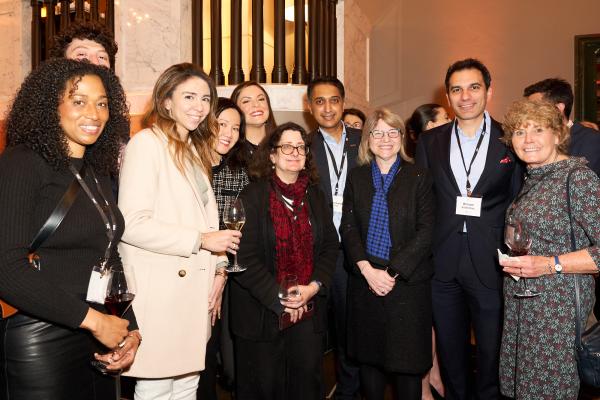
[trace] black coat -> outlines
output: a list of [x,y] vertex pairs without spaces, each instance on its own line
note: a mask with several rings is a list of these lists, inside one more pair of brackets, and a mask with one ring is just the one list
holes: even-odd
[[450,281],[456,276],[460,259],[461,237],[457,232],[462,232],[464,222],[467,227],[470,253],[478,278],[483,285],[491,289],[502,289],[502,274],[497,259],[497,249],[503,249],[503,234],[506,209],[518,192],[522,182],[523,168],[516,155],[499,140],[503,135],[502,128],[496,121],[492,120],[489,143],[484,169],[473,191],[473,197],[482,197],[481,217],[456,215],[456,198],[461,195],[450,165],[450,146],[453,124],[449,123],[423,133],[419,138],[416,157],[417,164],[430,170],[433,179],[436,202],[436,223],[433,246],[435,273],[435,279],[446,282]]
[[344,194],[343,214],[340,230],[345,253],[351,269],[348,287],[348,350],[351,357],[356,358],[359,362],[378,366],[388,371],[404,373],[423,373],[431,367],[431,333],[432,321],[430,280],[433,272],[431,253],[431,244],[434,222],[434,202],[431,178],[426,170],[404,162],[396,175],[388,193],[389,227],[392,244],[390,255],[389,268],[399,274],[393,290],[384,297],[379,297],[370,291],[367,282],[356,265],[358,261],[370,259],[366,253],[366,242],[374,191],[370,164],[352,169],[348,177]]
[[[232,274],[231,289],[231,328],[234,335],[253,340],[273,340],[279,336],[278,319],[283,310],[278,297],[279,286],[276,280],[276,271],[275,252],[276,238],[269,210],[269,199],[270,183],[264,179],[247,185],[241,195],[246,213],[246,221],[242,231],[243,235],[238,252],[238,262],[248,268],[244,272]],[[313,258],[314,268],[311,280],[321,281],[323,285],[320,291],[313,299],[315,303],[315,315],[311,318],[316,333],[326,330],[326,306],[327,290],[333,274],[339,246],[331,214],[323,193],[316,185],[308,186],[307,197],[310,221],[313,233]]]
[[574,123],[570,130],[569,154],[572,156],[581,157],[585,157],[588,162],[588,166],[600,177],[600,132],[590,128],[585,127],[579,123]]

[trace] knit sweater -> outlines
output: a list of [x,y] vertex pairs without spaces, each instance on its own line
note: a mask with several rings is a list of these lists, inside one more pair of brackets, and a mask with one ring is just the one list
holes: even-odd
[[[40,247],[36,252],[41,257],[41,269],[38,271],[29,266],[26,256],[29,244],[56,206],[74,177],[68,169],[57,171],[51,168],[40,155],[20,144],[8,149],[0,157],[0,297],[23,312],[45,321],[73,328],[78,328],[86,315],[90,306],[85,300],[89,279],[93,266],[103,257],[108,241],[101,216],[84,191],[80,190],[71,208],[59,227]],[[124,220],[114,201],[108,176],[96,175],[117,219],[117,230],[110,263],[118,261],[116,246],[123,232]],[[84,179],[98,201],[102,204],[101,197],[89,172]],[[130,331],[137,328],[133,314],[129,313]],[[71,159],[77,169],[82,165],[82,159]],[[102,305],[93,305],[96,310],[105,311]]]

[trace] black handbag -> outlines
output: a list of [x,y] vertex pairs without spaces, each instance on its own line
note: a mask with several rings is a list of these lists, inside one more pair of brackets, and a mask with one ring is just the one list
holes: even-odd
[[[581,382],[596,388],[600,387],[600,323],[597,322],[582,334],[581,330],[580,281],[581,277],[575,273],[575,280],[576,322],[575,320],[576,332],[575,345],[578,370]],[[567,206],[570,222],[570,230],[571,250],[576,251],[575,237],[574,233],[570,202],[570,178],[571,172],[567,177]]]

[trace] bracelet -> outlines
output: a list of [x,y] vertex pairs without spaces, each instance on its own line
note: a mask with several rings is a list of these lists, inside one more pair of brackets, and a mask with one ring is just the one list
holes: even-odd
[[215,276],[222,276],[226,281],[228,277],[228,274],[225,268],[219,268],[221,269],[215,270]]
[[554,269],[552,265],[552,257],[550,257],[548,261],[547,268],[548,266],[549,274],[552,275],[554,274]]
[[388,275],[394,279],[396,279],[399,275],[399,273],[388,267],[386,267],[385,271]]
[[141,345],[142,341],[142,337],[139,331],[132,331],[127,334],[127,337],[134,337],[138,339],[138,346]]

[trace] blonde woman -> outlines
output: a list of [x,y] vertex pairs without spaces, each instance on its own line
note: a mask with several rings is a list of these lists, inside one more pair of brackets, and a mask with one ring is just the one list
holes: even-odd
[[158,79],[155,85],[149,109],[144,119],[145,129],[135,135],[127,146],[121,171],[119,203],[127,225],[120,247],[125,266],[134,270],[138,291],[132,307],[141,316],[138,321],[145,334],[143,347],[135,364],[126,375],[138,377],[134,399],[195,399],[199,373],[204,367],[206,344],[209,338],[211,319],[220,313],[221,294],[226,280],[224,251],[236,252],[241,236],[239,231],[219,230],[217,205],[210,184],[211,153],[218,126],[214,114],[217,99],[214,85],[208,76],[192,64],[184,63],[171,66]]
[[359,166],[350,171],[344,193],[343,212],[340,231],[348,263],[351,267],[348,285],[348,352],[360,365],[361,388],[368,400],[383,400],[386,383],[390,380],[399,399],[421,400],[421,376],[432,367],[431,332],[432,321],[430,280],[432,275],[431,244],[434,220],[434,203],[431,179],[427,171],[414,165],[405,152],[404,143],[405,127],[400,117],[385,109],[379,109],[369,116],[363,129],[358,158]]

